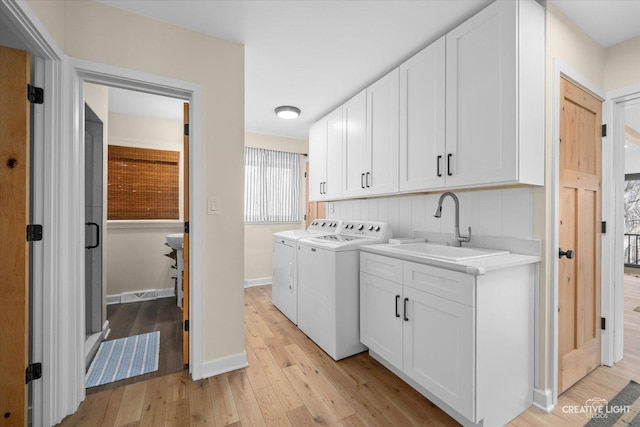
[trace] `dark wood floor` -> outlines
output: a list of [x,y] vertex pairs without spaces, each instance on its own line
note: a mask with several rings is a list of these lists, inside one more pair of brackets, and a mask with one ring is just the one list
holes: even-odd
[[87,394],[91,394],[175,373],[183,369],[182,354],[181,309],[177,307],[175,297],[141,302],[111,305],[107,306],[107,317],[109,321],[111,331],[107,340],[111,340],[160,330],[159,366],[157,371],[108,384],[87,389]]

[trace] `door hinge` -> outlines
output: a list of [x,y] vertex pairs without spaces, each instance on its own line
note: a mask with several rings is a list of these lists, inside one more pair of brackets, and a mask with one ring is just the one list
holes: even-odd
[[27,384],[34,380],[39,379],[42,377],[42,364],[40,363],[34,363],[27,366],[26,371],[26,384]]
[[26,228],[26,239],[28,242],[37,241],[41,241],[43,238],[43,229],[42,225],[37,224],[33,224],[31,225],[27,225]]
[[41,88],[33,86],[29,84],[26,86],[28,86],[27,97],[29,101],[30,102],[34,104],[43,104],[44,102],[44,90]]
[[184,321],[184,331],[187,332],[189,331],[189,321],[188,319]]
[[189,233],[189,223],[188,221],[184,223],[184,233],[190,234]]
[[606,221],[602,221],[601,226],[601,232],[602,234],[606,234]]
[[601,330],[606,330],[606,318],[602,317],[601,318]]
[[187,123],[185,124],[184,125],[184,134],[185,136],[189,136],[189,124]]
[[607,126],[608,125],[604,124],[602,126],[602,137],[606,137],[607,135]]
[[304,177],[307,178],[307,174],[308,173],[304,172]]
[[304,220],[306,221],[307,217],[306,213],[304,216]]

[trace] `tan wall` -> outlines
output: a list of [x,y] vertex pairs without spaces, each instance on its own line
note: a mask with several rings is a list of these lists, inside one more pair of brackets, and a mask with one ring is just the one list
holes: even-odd
[[[106,263],[106,287],[108,296],[116,296],[125,293],[174,288],[173,277],[177,271],[171,268],[174,261],[163,255],[170,252],[170,248],[164,245],[166,235],[183,231],[183,223],[179,220],[164,224],[147,221],[108,221],[105,235]],[[116,113],[109,113],[109,145],[115,145],[172,150],[181,152],[182,163],[183,131],[182,121],[147,117]]]
[[552,362],[548,357],[553,336],[550,322],[553,317],[552,307],[550,306],[551,298],[550,262],[555,254],[555,249],[547,247],[552,237],[551,209],[552,210],[553,189],[551,184],[553,144],[552,137],[552,111],[553,99],[552,84],[553,58],[558,59],[591,81],[596,87],[604,88],[604,68],[605,54],[604,49],[572,22],[567,19],[558,9],[548,2],[546,18],[546,47],[547,51],[546,78],[546,168],[545,187],[535,189],[535,216],[537,220],[534,226],[535,234],[543,240],[543,261],[540,267],[540,300],[542,304],[538,327],[540,331],[541,352],[540,356],[541,364],[539,375],[541,388],[551,388],[552,384],[547,382]]
[[605,50],[605,77],[604,90],[611,90],[633,85],[640,83],[640,36],[626,41],[610,47]]
[[203,212],[192,212],[201,219],[203,271],[202,284],[203,294],[192,297],[202,299],[204,309],[203,330],[203,363],[241,354],[244,350],[243,305],[243,246],[244,242],[243,203],[244,90],[244,46],[211,37],[90,1],[69,0],[45,5],[30,0],[30,5],[69,56],[200,84],[202,97],[201,150],[200,167],[202,171],[201,196],[206,201],[208,196],[220,197],[222,214],[208,216]]
[[[244,225],[245,233],[244,266],[244,273],[245,283],[256,279],[260,284],[262,279],[272,278],[272,237],[275,232],[294,229],[305,228],[304,221],[298,224],[274,224],[258,225],[248,224]],[[300,153],[308,153],[308,141],[304,140],[281,137],[247,132],[245,136],[245,146]],[[304,214],[304,193],[301,202]],[[302,181],[304,191],[304,181]]]

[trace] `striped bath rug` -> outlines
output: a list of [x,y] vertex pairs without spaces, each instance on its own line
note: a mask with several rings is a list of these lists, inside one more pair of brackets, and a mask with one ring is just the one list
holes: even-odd
[[86,375],[86,387],[89,388],[156,371],[158,367],[160,334],[159,330],[154,332],[103,342],[100,347]]

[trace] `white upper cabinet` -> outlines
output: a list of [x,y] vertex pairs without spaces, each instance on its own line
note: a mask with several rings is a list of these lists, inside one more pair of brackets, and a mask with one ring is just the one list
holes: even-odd
[[398,189],[398,148],[399,134],[398,129],[399,111],[399,70],[395,69],[343,105],[344,128],[345,178],[343,195],[349,197],[368,196],[397,193]]
[[443,156],[445,152],[445,37],[443,37],[401,65],[399,69],[400,77],[400,127],[399,131],[400,139],[399,154],[400,166],[399,190],[403,191],[422,190],[441,187],[445,185]]
[[343,155],[342,138],[343,134],[342,117],[342,106],[312,126],[309,133],[309,201],[329,200],[339,197],[341,193],[342,173],[343,166],[342,161]]
[[544,173],[544,11],[534,0],[508,1],[495,2],[446,35],[446,153],[444,159],[447,187],[462,187],[516,183],[543,185]]
[[372,85],[367,90],[367,126],[366,143],[367,153],[364,164],[369,167],[365,171],[365,189],[367,194],[371,195],[390,194],[398,192],[398,158],[399,136],[399,70],[395,69]]
[[367,151],[366,146],[366,120],[367,116],[366,111],[366,90],[363,90],[343,105],[343,114],[344,136],[343,140],[344,154],[344,170],[343,195],[347,197],[354,197],[364,194],[365,188],[365,174],[368,167],[365,160]]

